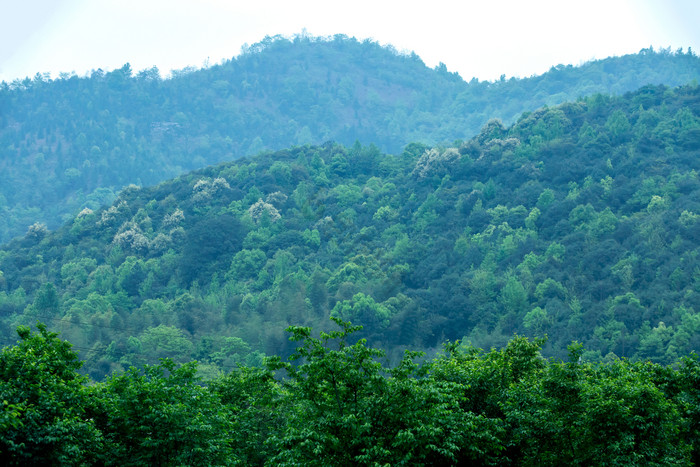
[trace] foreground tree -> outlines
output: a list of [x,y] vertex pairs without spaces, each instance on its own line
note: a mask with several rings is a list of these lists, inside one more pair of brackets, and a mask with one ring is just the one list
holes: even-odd
[[320,338],[311,337],[311,328],[291,327],[292,340],[302,343],[290,359],[297,364],[283,362],[278,358],[268,361],[270,369],[285,369],[290,379],[285,385],[289,413],[284,433],[272,439],[278,450],[272,462],[284,465],[300,464],[311,465],[449,465],[464,461],[488,464],[498,461],[498,430],[482,417],[459,409],[460,394],[455,385],[425,378],[427,368],[412,362],[420,353],[408,351],[397,367],[387,370],[376,360],[384,355],[382,351],[367,347],[364,338],[350,345],[351,334],[362,328],[332,317],[342,330],[319,334]]
[[283,404],[284,399],[282,390],[271,371],[260,368],[239,367],[213,381],[208,385],[213,393],[217,394],[229,415],[230,425],[228,436],[233,458],[245,465],[263,465],[275,455],[274,447],[268,440],[281,436],[288,413],[287,406]]
[[7,465],[82,465],[96,463],[103,446],[103,439],[93,420],[87,414],[88,391],[84,385],[87,379],[76,372],[82,365],[69,342],[59,340],[56,333],[49,332],[45,325],[38,323],[38,332],[34,333],[27,326],[20,326],[17,330],[21,340],[17,345],[0,350],[0,400],[3,406],[0,418],[0,464]]
[[569,345],[569,362],[544,359],[540,353],[544,340],[514,336],[504,348],[485,351],[456,342],[446,344],[444,354],[422,364],[414,362],[423,355],[409,351],[393,369],[379,363],[384,353],[355,338],[360,327],[333,317],[340,329],[313,337],[309,327],[288,328],[299,347],[287,363],[278,357],[268,358],[266,369],[240,367],[204,385],[197,375],[197,362],[179,365],[166,358],[158,365],[133,368],[93,385],[77,373],[81,364],[71,346],[39,324],[37,334],[22,326],[17,329],[22,342],[0,351],[0,462],[9,465],[697,465],[700,440],[698,392],[700,377],[698,357],[694,354],[671,366],[615,360],[598,363],[585,362],[582,344]]
[[[569,347],[571,361],[567,363],[552,362],[508,390],[502,404],[509,431],[509,448],[518,465],[689,465],[690,446],[680,437],[683,420],[676,406],[649,377],[662,367],[651,364],[633,364],[623,359],[606,364],[592,364],[580,362],[582,346],[574,344]],[[673,371],[674,379],[679,376]]]
[[232,420],[218,397],[201,384],[196,375],[197,367],[195,362],[179,366],[169,359],[163,359],[160,365],[145,366],[143,372],[133,367],[123,374],[112,376],[103,384],[95,387],[93,392],[97,400],[93,410],[97,425],[102,430],[110,455],[104,462],[111,465],[221,465],[232,462],[228,436]]

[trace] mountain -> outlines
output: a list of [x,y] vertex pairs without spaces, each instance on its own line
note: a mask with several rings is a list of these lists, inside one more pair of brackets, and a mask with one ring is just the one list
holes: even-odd
[[549,337],[542,352],[561,357],[574,339],[584,344],[586,360],[627,357],[667,363],[700,347],[700,158],[700,88],[695,84],[682,87],[648,86],[619,97],[598,95],[522,114],[510,128],[493,119],[472,139],[450,147],[409,144],[401,154],[385,154],[375,145],[303,145],[211,166],[151,187],[124,189],[110,207],[84,211],[53,233],[38,225],[0,250],[0,310],[4,336],[18,325],[44,320],[79,349],[91,375],[97,379],[113,370],[167,356],[183,361],[195,358],[212,371],[242,363],[259,362],[263,354],[287,354],[293,350],[282,329],[291,324],[325,329],[330,315],[365,326],[361,335],[397,360],[404,348],[436,349],[446,340],[460,339],[483,348],[503,345],[514,334]]
[[53,229],[87,207],[94,210],[113,201],[120,190],[130,184],[148,186],[192,170],[266,150],[277,150],[306,143],[319,144],[332,140],[344,145],[375,143],[381,150],[397,154],[410,142],[433,144],[471,138],[491,118],[499,117],[508,125],[522,113],[599,92],[621,94],[648,84],[682,85],[700,77],[700,60],[692,53],[644,50],[637,54],[590,62],[576,67],[559,65],[541,76],[492,82],[466,81],[441,65],[431,70],[414,54],[405,54],[369,41],[360,42],[340,35],[332,38],[269,38],[244,50],[238,58],[202,70],[183,70],[164,80],[155,68],[134,73],[129,66],[107,73],[97,70],[85,78],[67,74],[53,81],[42,76],[0,84],[0,242],[25,233],[30,225],[39,222]]

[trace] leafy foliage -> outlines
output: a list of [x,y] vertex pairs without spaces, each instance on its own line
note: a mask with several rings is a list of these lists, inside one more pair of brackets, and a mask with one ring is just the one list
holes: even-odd
[[82,364],[68,342],[57,339],[57,334],[48,331],[44,324],[38,324],[38,333],[32,333],[28,327],[20,327],[16,330],[21,339],[19,344],[0,350],[0,397],[3,407],[0,417],[0,458],[4,465],[84,464],[97,462],[97,455],[103,445],[103,437],[86,410],[89,396],[84,383],[86,378],[76,373]]
[[108,453],[114,457],[106,460],[106,464],[133,465],[223,465],[231,456],[228,435],[232,421],[228,412],[222,408],[221,400],[212,392],[198,384],[196,364],[192,363],[178,366],[171,360],[165,359],[160,365],[144,367],[143,373],[133,367],[123,374],[113,376],[102,385],[95,387],[92,392],[97,401],[92,409],[96,425],[104,435]]
[[[159,365],[130,370],[89,386],[75,373],[79,365],[67,342],[61,342],[40,324],[41,335],[33,335],[25,328],[18,329],[25,340],[2,351],[2,397],[17,397],[4,403],[1,456],[6,465],[82,464],[175,465],[466,465],[692,465],[700,453],[697,408],[697,355],[670,366],[617,360],[601,363],[587,362],[582,344],[569,345],[569,362],[541,357],[542,340],[515,336],[503,349],[486,351],[454,342],[446,343],[444,352],[429,360],[418,352],[407,352],[394,368],[380,363],[383,353],[355,336],[361,327],[334,318],[338,329],[315,336],[309,327],[291,327],[287,329],[298,346],[288,362],[278,356],[267,360],[266,368],[240,367],[203,385],[197,378],[197,362],[178,365],[165,358]],[[7,376],[8,368],[22,366],[32,368],[30,381]],[[281,369],[287,377],[274,378]]]

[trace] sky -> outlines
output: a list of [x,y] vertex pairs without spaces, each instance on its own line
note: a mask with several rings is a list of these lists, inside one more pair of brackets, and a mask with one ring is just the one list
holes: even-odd
[[137,71],[157,66],[165,78],[171,70],[212,65],[239,55],[243,45],[259,42],[266,36],[282,35],[290,37],[303,31],[312,36],[329,36],[340,34],[394,46],[399,51],[416,52],[430,68],[442,63],[465,79],[495,80],[501,77],[526,77],[543,73],[557,64],[578,65],[590,60],[638,52],[645,47],[700,50],[700,0],[529,0],[474,1],[468,0],[352,0],[248,0],[244,2],[236,0],[0,0],[0,81],[10,81],[49,72],[54,79],[62,72],[84,75],[95,69],[109,71],[130,63],[132,70]]

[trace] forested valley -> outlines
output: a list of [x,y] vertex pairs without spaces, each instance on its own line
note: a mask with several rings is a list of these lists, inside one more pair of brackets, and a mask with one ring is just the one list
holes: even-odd
[[577,66],[558,65],[545,74],[522,79],[510,78],[489,83],[451,73],[442,65],[430,70],[417,55],[339,35],[325,39],[301,36],[289,39],[274,36],[244,49],[237,58],[203,69],[185,69],[173,73],[171,78],[163,79],[157,69],[134,70],[127,64],[113,72],[93,71],[88,77],[65,73],[55,80],[42,74],[0,85],[0,242],[24,234],[31,223],[40,222],[54,230],[86,207],[94,209],[111,203],[122,188],[130,184],[149,186],[193,170],[266,150],[281,150],[295,145],[318,144],[333,141],[348,146],[359,140],[363,145],[375,144],[384,152],[400,153],[405,145],[414,141],[430,145],[473,137],[490,118],[498,118],[509,125],[523,112],[597,93],[620,95],[648,84],[682,85],[700,78],[700,60],[693,52],[644,49],[637,54],[594,61]]
[[[6,235],[33,216],[25,233],[0,246],[0,455],[4,464],[237,465],[451,465],[692,465],[700,462],[700,361],[695,353],[700,346],[700,98],[695,54],[650,51],[573,67],[556,67],[542,77],[467,83],[442,67],[430,71],[417,57],[338,36],[332,40],[270,39],[253,47],[236,60],[162,80],[154,70],[133,75],[129,68],[85,77],[17,82],[0,89],[1,119],[2,180]],[[318,79],[290,84],[287,101],[262,79],[288,79],[282,55]],[[354,66],[326,76],[317,69],[324,55],[352,49]],[[343,73],[355,80],[347,102],[337,105]],[[274,122],[290,121],[287,105],[300,111],[284,137]],[[36,183],[25,190],[18,183],[21,163]],[[309,101],[298,104],[295,96],[303,82],[309,85]],[[48,206],[44,212],[23,198],[30,195]],[[373,64],[366,82],[356,67]],[[312,104],[328,93],[327,105]],[[87,108],[94,117],[77,118]]]

